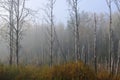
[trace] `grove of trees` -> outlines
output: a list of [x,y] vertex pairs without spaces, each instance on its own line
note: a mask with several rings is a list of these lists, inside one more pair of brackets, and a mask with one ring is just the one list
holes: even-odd
[[[1,41],[3,45],[7,45],[3,48],[7,48],[4,52],[0,51],[4,55],[4,59],[1,59],[1,64],[20,65],[32,65],[41,66],[46,65],[50,66],[63,64],[69,62],[75,62],[82,61],[87,65],[93,66],[95,70],[96,74],[100,68],[103,68],[109,71],[114,74],[115,73],[117,74],[120,70],[120,16],[120,1],[118,0],[106,0],[106,5],[108,6],[108,10],[105,11],[109,13],[96,13],[81,11],[79,9],[81,0],[66,0],[66,4],[68,5],[69,18],[65,19],[67,20],[67,22],[65,26],[64,23],[59,22],[57,25],[55,22],[55,17],[54,10],[56,2],[56,0],[47,0],[46,3],[47,1],[45,8],[41,10],[43,11],[45,16],[42,18],[43,20],[42,24],[38,23],[36,23],[31,19],[39,20],[34,17],[37,13],[30,9],[26,7],[26,1],[28,0],[1,0],[0,3],[0,18],[1,22],[0,31]],[[115,4],[118,11],[112,12],[112,5]]]

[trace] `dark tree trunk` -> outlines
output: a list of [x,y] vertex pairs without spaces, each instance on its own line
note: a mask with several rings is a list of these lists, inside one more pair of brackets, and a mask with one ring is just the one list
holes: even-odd
[[13,63],[13,25],[14,27],[13,20],[13,0],[11,0],[10,3],[10,9],[9,13],[10,17],[9,15],[10,25],[9,24],[10,32],[9,34],[10,38],[10,45],[9,43],[10,51],[10,57],[9,64],[12,65]]
[[97,44],[96,46],[97,40],[96,42],[97,36],[97,25],[96,14],[94,14],[94,20],[95,24],[94,33],[94,64],[96,74],[97,72]]

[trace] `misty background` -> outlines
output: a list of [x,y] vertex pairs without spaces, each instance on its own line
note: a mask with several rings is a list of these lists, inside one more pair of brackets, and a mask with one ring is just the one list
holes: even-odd
[[[105,0],[91,0],[93,1],[87,0],[81,0],[79,5],[79,9],[80,15],[79,13],[80,21],[79,19],[80,24],[79,28],[80,36],[80,52],[82,53],[84,49],[84,53],[89,53],[88,56],[88,61],[93,62],[93,54],[94,34],[94,13],[97,13],[97,52],[99,56],[99,62],[101,62],[107,59],[108,53],[108,44],[109,24],[108,8]],[[43,10],[47,1],[45,0],[28,0],[26,3],[26,7],[31,9],[31,10],[35,11],[36,14],[32,18],[28,18],[27,22],[24,26],[23,38],[20,44],[20,53],[19,55],[20,59],[20,63],[28,64],[33,63],[41,65],[42,64],[49,64],[49,54],[50,56],[49,49],[49,45],[50,47],[49,40],[50,36],[49,35],[49,26],[46,22],[44,18],[45,18],[45,14]],[[65,1],[67,0],[57,0],[55,5],[54,6],[54,18],[56,34],[57,37],[55,37],[54,42],[54,53],[53,51],[54,57],[54,63],[62,63],[62,62],[66,57],[67,61],[72,61],[74,58],[74,38],[72,21],[74,18],[69,17],[69,7],[67,2]],[[9,47],[7,37],[6,39],[7,36],[5,35],[7,30],[5,25],[1,22],[0,37],[0,56],[1,62],[8,63],[9,57]],[[119,20],[120,22],[119,14],[116,7],[113,2],[112,10],[113,12],[112,16],[113,20],[113,24],[112,24],[114,39],[114,43],[113,43],[115,48],[113,49],[118,51],[118,47],[117,48],[115,47],[120,45],[119,44],[120,36],[119,38],[120,32],[120,25]],[[82,54],[82,58],[84,62],[84,60],[85,54]],[[114,52],[116,52],[115,55],[117,55],[117,51]],[[89,52],[87,52],[88,50],[89,48]],[[58,41],[59,39],[59,43]]]

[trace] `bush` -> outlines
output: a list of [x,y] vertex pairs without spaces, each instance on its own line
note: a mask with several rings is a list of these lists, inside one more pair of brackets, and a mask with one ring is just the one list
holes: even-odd
[[93,71],[94,70],[89,69],[89,67],[84,65],[82,62],[77,62],[79,63],[68,63],[60,66],[56,66],[52,67],[48,73],[44,75],[47,75],[45,77],[47,78],[45,79],[54,80],[83,80],[87,79],[91,80],[95,80],[95,75]]
[[104,70],[102,70],[98,72],[100,73],[97,74],[97,80],[120,80],[120,75],[115,76],[117,75],[111,75],[108,71]]
[[0,80],[15,80],[15,78],[18,74],[19,73],[17,68],[13,67],[6,67],[2,66],[1,68],[0,66]]

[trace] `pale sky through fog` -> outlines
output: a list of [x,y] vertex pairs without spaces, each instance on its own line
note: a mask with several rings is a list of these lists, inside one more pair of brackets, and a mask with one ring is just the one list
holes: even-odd
[[[93,12],[100,13],[107,13],[108,12],[108,8],[106,2],[106,0],[81,0],[81,2],[79,4],[80,11],[92,12],[95,13]],[[68,16],[69,16],[68,11],[68,5],[66,1],[67,0],[56,0],[55,9],[54,10],[55,16],[55,20],[58,20],[55,22],[61,22],[66,23]],[[47,0],[28,0],[27,5],[28,7],[36,10],[44,7],[44,3],[45,5]],[[113,11],[115,11],[116,7],[115,9],[114,3],[113,5],[112,8],[113,6]],[[40,14],[41,16],[43,15],[41,14]]]

